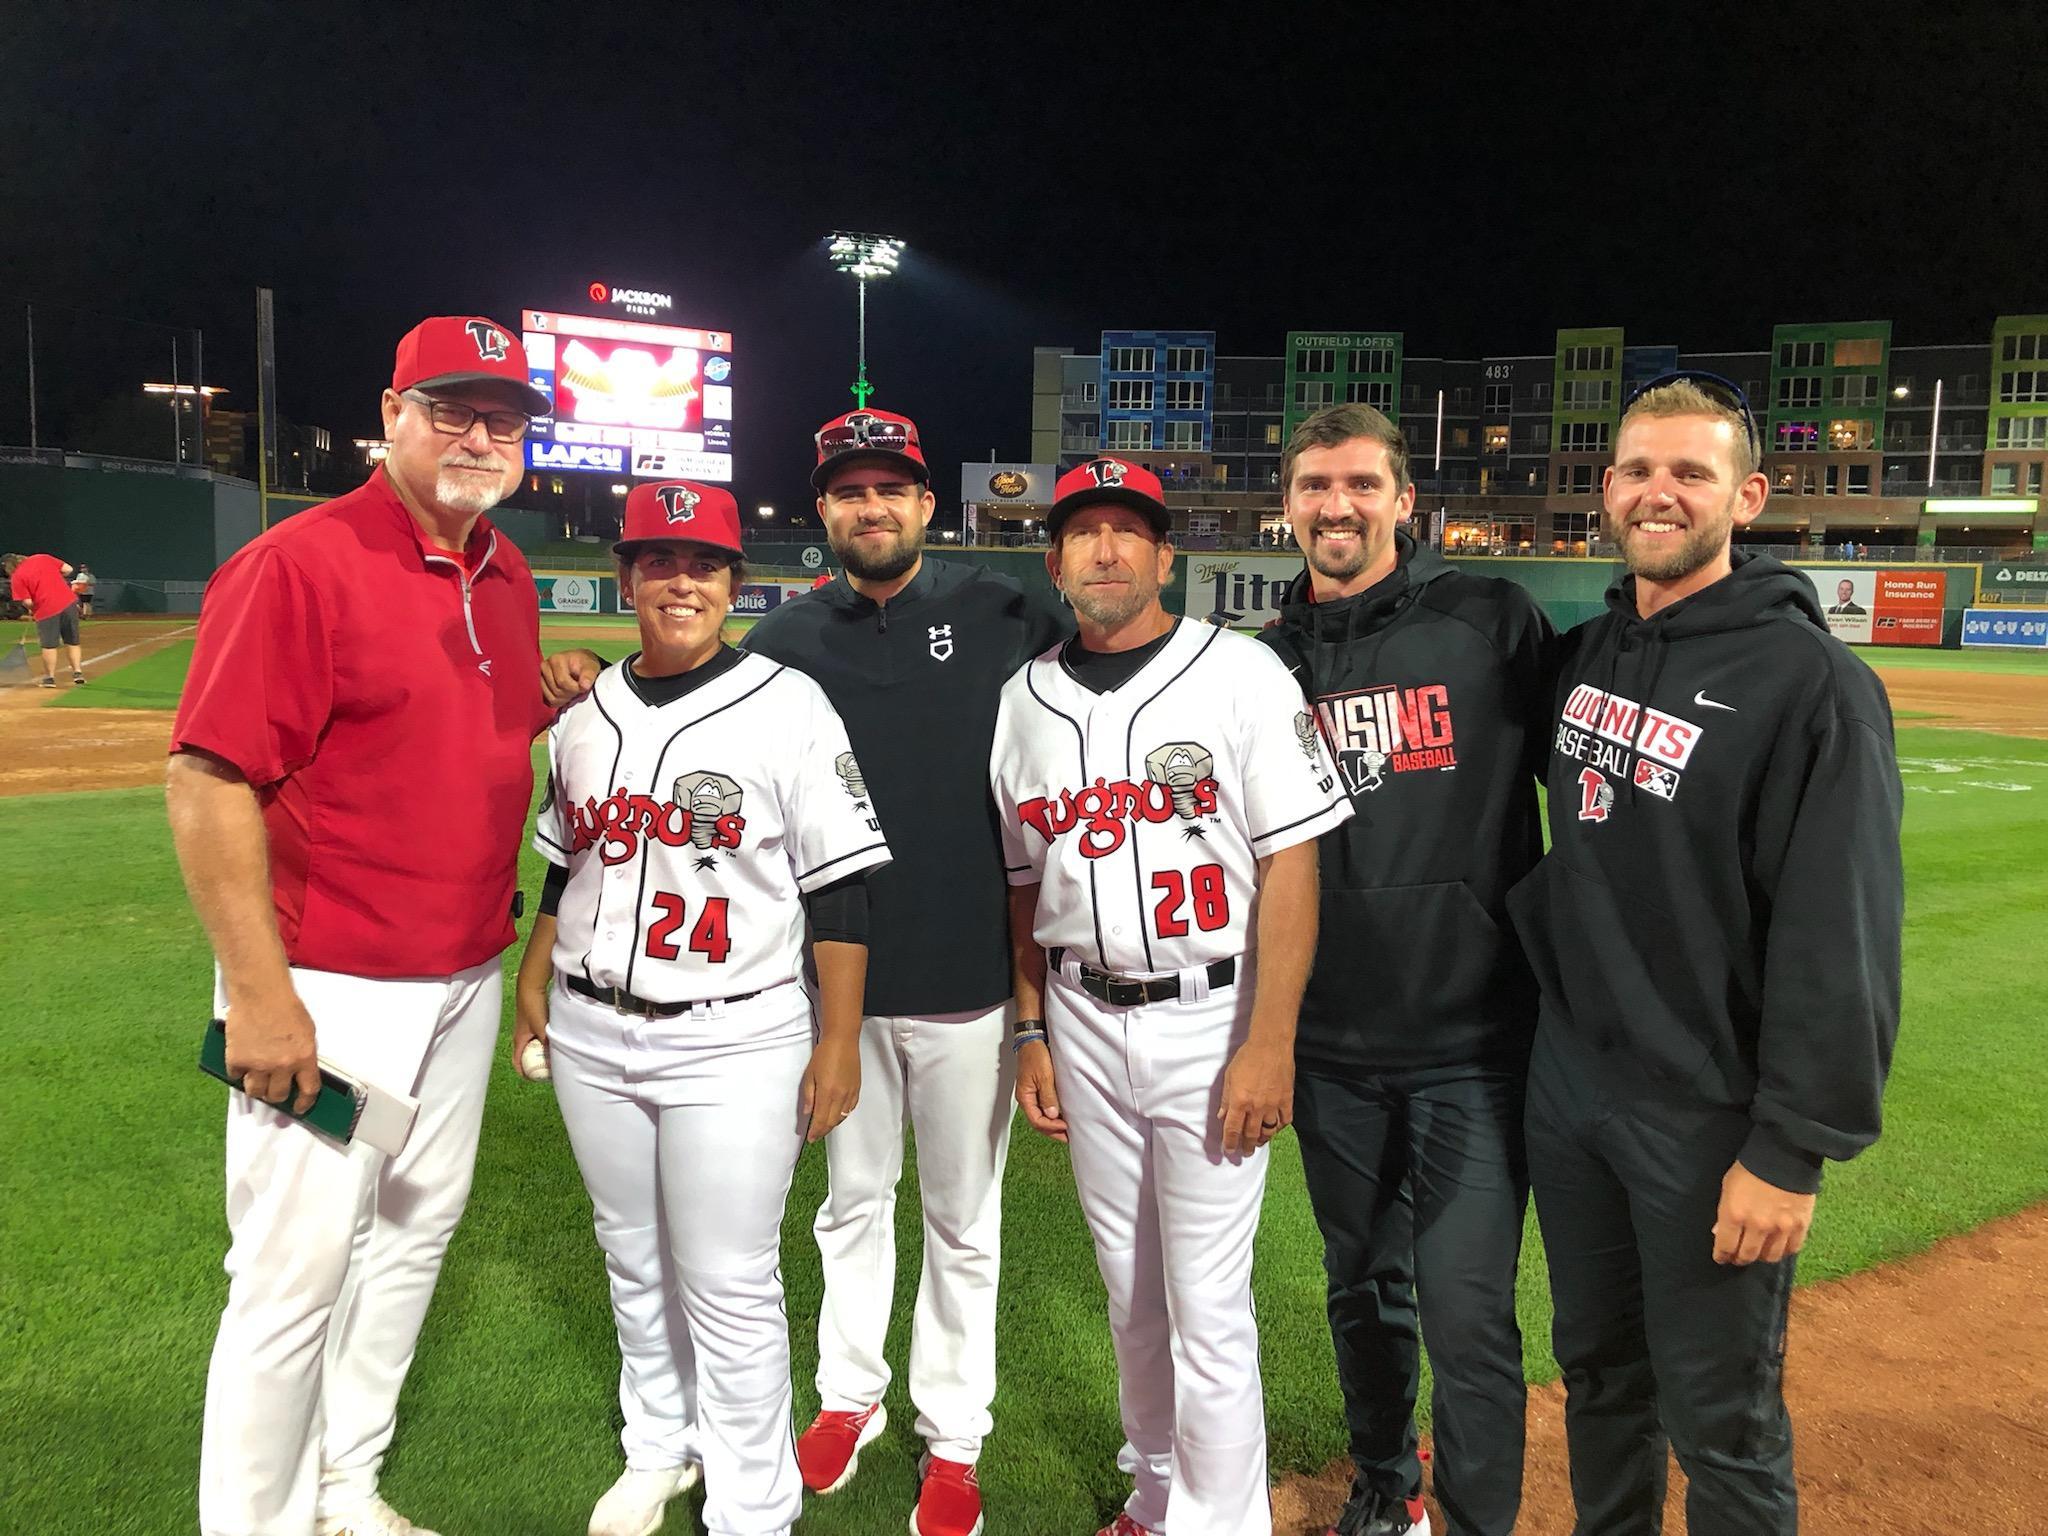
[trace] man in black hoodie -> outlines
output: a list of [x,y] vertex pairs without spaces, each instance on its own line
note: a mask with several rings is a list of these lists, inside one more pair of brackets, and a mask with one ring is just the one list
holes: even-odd
[[1508,1536],[1520,1507],[1525,1403],[1514,1285],[1528,1191],[1521,1122],[1525,1068],[1536,1015],[1535,985],[1506,926],[1505,893],[1534,867],[1542,851],[1537,789],[1547,719],[1546,654],[1555,637],[1539,607],[1520,585],[1459,572],[1400,529],[1415,501],[1402,434],[1372,407],[1345,404],[1310,417],[1295,431],[1281,463],[1284,505],[1308,567],[1287,593],[1278,623],[1262,635],[1303,681],[1357,814],[1321,839],[1321,938],[1298,1023],[1295,1115],[1310,1195],[1325,1244],[1329,1314],[1356,1471],[1351,1499],[1333,1530],[1343,1536],[1428,1535],[1413,1413],[1419,1388],[1417,1293],[1434,1375],[1435,1494],[1459,1536]]
[[1846,1159],[1874,1141],[1898,1018],[1903,891],[1899,839],[1902,799],[1887,698],[1875,675],[1828,631],[1811,583],[1773,559],[1730,550],[1732,529],[1754,520],[1767,498],[1753,419],[1738,389],[1710,375],[1653,379],[1626,406],[1603,490],[1608,522],[1631,572],[1608,590],[1608,613],[1574,629],[1564,643],[1547,775],[1552,851],[1509,903],[1543,991],[1527,1108],[1530,1162],[1555,1299],[1554,1345],[1568,1388],[1566,1419],[1579,1536],[1655,1532],[1664,1504],[1667,1436],[1689,1478],[1687,1517],[1692,1536],[1772,1536],[1797,1530],[1790,1425],[1780,1388],[1787,1301],[1826,1158]]

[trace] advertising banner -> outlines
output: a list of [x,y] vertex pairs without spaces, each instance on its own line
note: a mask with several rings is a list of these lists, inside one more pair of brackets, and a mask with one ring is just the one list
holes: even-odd
[[1182,557],[1181,596],[1185,615],[1238,629],[1257,630],[1279,615],[1280,597],[1286,583],[1301,573],[1305,565],[1300,553],[1245,553],[1190,554]]
[[1979,598],[1981,602],[2040,606],[2048,603],[2048,561],[1987,561],[1981,568]]
[[[733,619],[753,619],[761,617],[784,602],[806,594],[810,589],[810,582],[799,580],[767,580],[743,584],[735,594],[730,614]],[[632,605],[621,588],[617,598],[617,611],[621,613],[633,612]]]
[[1889,569],[1857,566],[1797,566],[1815,588],[1831,634],[1850,644],[1938,646],[1941,642],[1947,573],[1938,571]]
[[534,578],[539,597],[539,608],[542,613],[593,614],[601,612],[601,597],[604,578],[593,576],[554,576],[538,575]]
[[1992,647],[2048,650],[2048,608],[2026,609],[2001,606],[1997,608],[1970,608],[1964,610],[1961,642],[1964,647]]
[[1050,505],[1057,476],[1056,467],[1048,464],[977,462],[966,462],[961,466],[961,500],[963,504],[1046,507]]

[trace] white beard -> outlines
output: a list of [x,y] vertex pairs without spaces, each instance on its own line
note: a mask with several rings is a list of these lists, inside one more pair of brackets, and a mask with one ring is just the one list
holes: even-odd
[[439,504],[450,510],[470,515],[477,515],[487,511],[502,501],[512,488],[501,466],[493,462],[491,467],[499,471],[496,481],[486,481],[475,475],[443,465],[436,479],[435,496]]

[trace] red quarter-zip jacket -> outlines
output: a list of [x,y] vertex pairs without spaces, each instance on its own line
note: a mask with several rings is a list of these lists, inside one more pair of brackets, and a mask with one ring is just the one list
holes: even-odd
[[170,751],[201,750],[231,762],[258,791],[268,834],[273,899],[281,937],[292,965],[373,977],[441,977],[498,955],[515,938],[510,912],[521,832],[532,795],[531,741],[551,720],[540,693],[537,598],[530,571],[516,547],[480,517],[461,556],[431,546],[380,469],[363,487],[276,526],[230,558],[209,582]]

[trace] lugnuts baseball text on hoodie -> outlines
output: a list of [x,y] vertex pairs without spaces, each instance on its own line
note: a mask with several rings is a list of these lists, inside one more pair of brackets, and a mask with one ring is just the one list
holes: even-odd
[[1284,599],[1279,624],[1261,634],[1303,682],[1355,815],[1320,839],[1320,938],[1298,1025],[1297,1055],[1329,1069],[1380,1071],[1525,1061],[1536,1018],[1536,989],[1506,917],[1506,892],[1535,865],[1543,849],[1536,786],[1547,736],[1549,655],[1557,637],[1538,605],[1519,584],[1460,571],[1398,529],[1396,570],[1362,593],[1314,603],[1306,570]]
[[1903,885],[1899,837],[1903,798],[1887,697],[1876,675],[1829,632],[1811,584],[1774,558],[1735,551],[1733,574],[1645,619],[1637,617],[1632,576],[1608,589],[1608,613],[1573,629],[1564,642],[1547,776],[1552,850],[1510,896],[1510,907],[1543,991],[1542,1029],[1558,1028],[1632,1078],[1700,1101],[1746,1110],[1755,1125],[1739,1157],[1749,1172],[1790,1191],[1817,1189],[1822,1159],[1848,1159],[1878,1137],[1881,1095],[1898,1026]]

